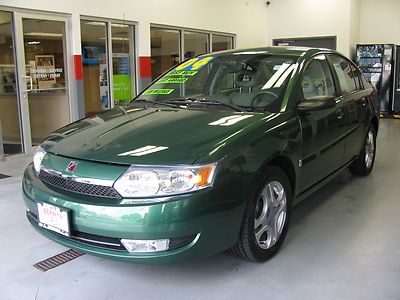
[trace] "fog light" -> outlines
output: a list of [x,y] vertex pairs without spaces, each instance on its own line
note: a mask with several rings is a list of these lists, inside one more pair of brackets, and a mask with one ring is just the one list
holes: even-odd
[[139,240],[121,239],[121,242],[124,246],[129,252],[138,253],[143,252],[141,253],[150,252],[156,252],[165,251],[169,249],[169,239],[151,240]]

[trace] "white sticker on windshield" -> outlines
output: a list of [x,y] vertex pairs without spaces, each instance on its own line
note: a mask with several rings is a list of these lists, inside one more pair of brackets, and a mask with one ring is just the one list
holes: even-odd
[[270,89],[273,87],[275,88],[279,88],[290,74],[297,69],[298,64],[291,64],[285,63],[280,66],[280,67],[267,82],[262,88],[261,90]]

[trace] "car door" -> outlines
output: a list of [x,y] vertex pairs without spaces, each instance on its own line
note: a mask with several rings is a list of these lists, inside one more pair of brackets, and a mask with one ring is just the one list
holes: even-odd
[[360,71],[346,58],[336,55],[329,55],[328,58],[332,65],[334,70],[334,74],[339,84],[340,94],[341,95],[346,117],[345,120],[345,137],[346,141],[342,164],[349,162],[354,156],[358,155],[363,144],[365,132],[366,132],[365,123],[367,115],[367,98],[369,91],[364,89]]
[[299,162],[302,174],[300,181],[300,189],[303,191],[315,184],[326,177],[339,168],[343,158],[344,148],[344,141],[343,137],[345,129],[343,104],[341,99],[336,92],[336,86],[331,68],[325,55],[318,55],[311,60],[307,65],[301,77],[300,97],[304,100],[312,101],[320,96],[334,97],[336,101],[335,107],[302,113],[300,111],[298,116],[301,124],[303,142],[302,153],[302,158]]

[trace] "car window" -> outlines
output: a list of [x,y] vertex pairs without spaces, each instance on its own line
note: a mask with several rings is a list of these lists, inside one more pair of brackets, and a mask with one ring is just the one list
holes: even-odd
[[340,57],[336,56],[331,56],[332,58],[332,62],[333,66],[338,78],[340,88],[343,95],[346,94],[350,93],[356,90],[357,90],[356,83],[354,78],[354,74],[352,70],[351,65],[344,59]]
[[[292,74],[297,68],[298,55],[287,55],[273,54],[263,51],[249,52],[245,51],[240,53],[206,56],[200,56],[184,62],[168,72],[156,81],[137,98],[143,101],[163,102],[191,109],[216,109],[231,110],[231,104],[247,111],[261,110],[271,112],[280,111],[287,86]],[[219,102],[226,105],[206,105],[214,102]]]
[[325,55],[319,55],[312,60],[307,66],[304,72],[301,85],[302,91],[305,99],[313,98],[320,96],[335,96],[335,90],[332,75],[329,68]]
[[365,90],[366,89],[372,88],[372,86],[370,82],[365,76],[365,75],[362,74],[361,79]]
[[351,65],[355,80],[357,89],[359,90],[363,90],[364,88],[363,82],[362,79],[362,74],[360,70],[353,65]]

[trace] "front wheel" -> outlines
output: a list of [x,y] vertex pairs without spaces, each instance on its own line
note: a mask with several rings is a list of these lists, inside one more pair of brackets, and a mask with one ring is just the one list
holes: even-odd
[[369,175],[372,170],[375,161],[376,147],[376,131],[374,127],[370,126],[364,141],[364,145],[360,152],[358,157],[350,166],[350,170],[352,174],[358,175],[365,176]]
[[265,261],[277,253],[283,243],[289,226],[292,197],[292,193],[290,184],[286,174],[280,169],[274,166],[269,166],[260,178],[253,193],[246,209],[242,226],[238,242],[230,249],[231,253],[244,259],[252,261]]

